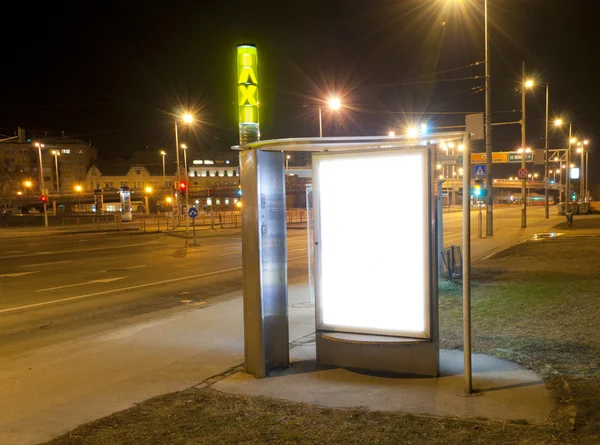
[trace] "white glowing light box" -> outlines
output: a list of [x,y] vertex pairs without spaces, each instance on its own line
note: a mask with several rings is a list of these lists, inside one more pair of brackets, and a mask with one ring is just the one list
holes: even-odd
[[375,152],[318,153],[313,155],[313,181],[315,189],[315,246],[317,329],[343,332],[430,338],[430,256],[431,242],[429,168],[427,147],[407,149],[393,149]]

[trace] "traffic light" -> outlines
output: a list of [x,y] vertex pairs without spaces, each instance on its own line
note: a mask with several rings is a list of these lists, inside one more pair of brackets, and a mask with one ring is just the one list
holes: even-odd
[[241,185],[238,185],[238,196],[241,196],[242,194]]
[[48,197],[46,195],[42,195],[40,198],[41,202],[43,203],[47,203],[48,201]]
[[211,189],[209,189],[208,192],[208,196],[211,197],[214,195],[214,191]]
[[188,185],[186,181],[180,181],[178,184],[178,190],[181,196],[185,196],[187,192]]

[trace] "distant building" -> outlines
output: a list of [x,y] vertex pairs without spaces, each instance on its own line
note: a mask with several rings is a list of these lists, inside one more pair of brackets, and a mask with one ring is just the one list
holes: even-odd
[[[72,191],[76,184],[83,184],[89,167],[97,159],[97,150],[87,141],[63,137],[55,138],[38,138],[34,140],[27,137],[24,129],[19,129],[17,138],[0,143],[0,193],[11,195],[24,190],[23,184],[26,180],[32,182],[32,192],[40,193],[39,178],[39,153],[35,143],[43,144],[42,153],[43,175],[46,189],[52,194],[58,190],[57,185],[60,187],[60,191]],[[55,159],[58,163],[58,179],[56,173],[56,166]]]
[[[151,187],[155,197],[164,196],[169,196],[175,193],[178,180],[176,165],[172,163],[165,164],[165,174],[163,178],[162,163],[140,164],[129,164],[122,161],[117,163],[98,161],[91,166],[87,173],[85,183],[85,190],[89,192],[96,189],[101,189],[107,192],[117,191],[121,187],[127,187],[134,193],[144,193],[146,187]],[[224,206],[233,206],[239,198],[239,169],[236,154],[229,159],[208,159],[188,160],[188,191],[192,204],[203,206],[209,204]],[[184,165],[180,165],[181,181],[186,181]],[[213,202],[208,195],[208,190],[213,190]]]

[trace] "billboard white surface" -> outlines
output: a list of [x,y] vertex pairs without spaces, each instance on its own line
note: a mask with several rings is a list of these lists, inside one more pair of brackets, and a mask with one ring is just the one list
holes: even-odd
[[315,197],[316,285],[317,329],[358,333],[392,335],[423,338],[429,337],[430,256],[429,187],[429,172],[427,147],[374,152],[324,153],[313,155]]

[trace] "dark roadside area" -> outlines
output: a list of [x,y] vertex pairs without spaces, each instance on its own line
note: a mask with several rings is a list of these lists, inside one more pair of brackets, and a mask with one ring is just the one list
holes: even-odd
[[[212,390],[210,386],[218,377],[188,390],[151,399],[134,407],[83,426],[48,443],[54,445],[79,444],[276,444],[292,443],[313,444],[459,444],[600,444],[600,342],[599,325],[600,274],[596,267],[600,249],[600,237],[588,230],[577,232],[578,222],[570,231],[559,225],[556,230],[565,235],[521,243],[473,266],[473,348],[475,353],[484,353],[513,361],[537,371],[551,391],[556,410],[567,415],[555,416],[547,426],[532,426],[525,421],[499,422],[481,418],[438,418],[398,413],[376,412],[353,409],[329,409],[262,398],[229,395]],[[440,291],[440,314],[442,347],[460,349],[462,345],[462,303],[460,282],[443,282]],[[585,221],[585,229],[600,229],[600,218]]]

